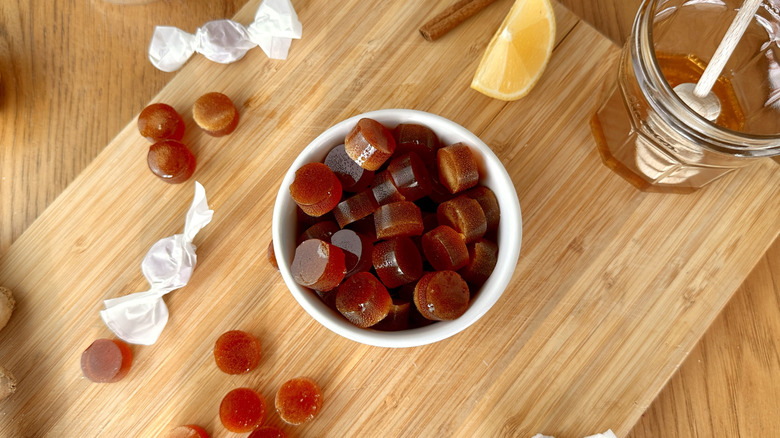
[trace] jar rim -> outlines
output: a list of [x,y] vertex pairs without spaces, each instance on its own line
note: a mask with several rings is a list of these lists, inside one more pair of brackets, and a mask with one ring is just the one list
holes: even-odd
[[[656,14],[656,7],[668,0],[644,0],[640,7],[633,25],[631,40],[629,41],[635,62],[633,64],[636,74],[641,76],[651,84],[654,98],[647,99],[659,114],[663,115],[667,122],[671,122],[688,137],[697,142],[729,154],[753,156],[768,156],[780,154],[780,134],[770,135],[745,133],[720,126],[703,117],[687,106],[672,89],[661,70],[655,50],[641,50],[642,47],[653,47],[653,20]],[[641,87],[645,94],[651,91]],[[659,104],[655,98],[660,98],[663,102]]]

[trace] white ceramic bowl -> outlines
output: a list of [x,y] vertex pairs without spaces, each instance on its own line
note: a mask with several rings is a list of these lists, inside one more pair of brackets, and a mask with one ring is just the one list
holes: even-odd
[[[440,116],[420,111],[404,109],[384,109],[357,115],[341,122],[328,129],[311,142],[299,155],[285,175],[278,193],[274,207],[272,229],[274,248],[280,271],[289,290],[305,311],[330,330],[344,337],[365,344],[384,347],[412,347],[436,342],[452,336],[467,328],[484,315],[499,299],[513,275],[520,252],[522,236],[522,217],[517,195],[513,183],[502,164],[489,147],[475,135],[463,127]],[[391,129],[401,123],[418,123],[431,128],[440,138],[442,146],[462,142],[471,147],[480,167],[481,184],[490,188],[496,195],[500,208],[500,223],[497,237],[499,250],[497,264],[492,274],[479,292],[475,295],[467,312],[456,320],[438,322],[424,327],[392,332],[387,332],[357,327],[349,322],[341,315],[324,304],[315,293],[297,284],[293,279],[290,268],[294,256],[297,234],[296,225],[296,205],[289,193],[289,187],[294,178],[295,171],[305,164],[311,162],[322,162],[330,149],[342,142],[360,118],[375,119]]]

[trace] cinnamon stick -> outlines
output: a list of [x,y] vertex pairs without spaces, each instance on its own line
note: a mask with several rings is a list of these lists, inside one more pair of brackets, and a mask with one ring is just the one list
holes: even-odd
[[429,41],[433,41],[441,37],[464,21],[495,1],[496,0],[459,0],[444,10],[439,14],[424,24],[419,30],[423,37]]

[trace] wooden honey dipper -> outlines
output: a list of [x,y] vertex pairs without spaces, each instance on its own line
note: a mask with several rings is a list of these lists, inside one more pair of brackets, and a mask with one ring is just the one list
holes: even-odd
[[681,99],[692,109],[707,120],[714,122],[720,114],[721,106],[719,98],[712,92],[712,88],[738,43],[746,30],[748,25],[760,6],[762,0],[746,0],[741,7],[715,52],[712,59],[705,69],[704,73],[696,84],[690,83],[681,83],[673,89]]

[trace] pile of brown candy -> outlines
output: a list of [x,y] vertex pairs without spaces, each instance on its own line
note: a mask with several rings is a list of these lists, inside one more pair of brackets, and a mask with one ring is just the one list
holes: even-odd
[[298,169],[288,190],[299,208],[298,223],[299,236],[290,271],[297,283],[316,292],[324,302],[357,326],[386,330],[402,330],[429,324],[433,321],[456,319],[466,312],[473,294],[484,284],[496,265],[498,250],[496,235],[500,214],[498,201],[491,189],[479,185],[479,168],[470,147],[461,143],[443,146],[431,128],[418,124],[400,124],[391,130],[374,120],[363,117],[345,138],[344,144],[334,146],[322,163],[309,163]]
[[[137,123],[140,134],[153,143],[148,152],[147,161],[149,168],[157,176],[168,183],[177,184],[185,181],[195,172],[196,160],[190,149],[182,142],[185,131],[185,124],[180,114],[170,105],[163,103],[155,103],[144,108],[139,115]],[[226,95],[216,92],[211,92],[200,97],[193,106],[193,118],[198,126],[208,135],[219,137],[232,133],[238,125],[239,113],[232,101]]]

